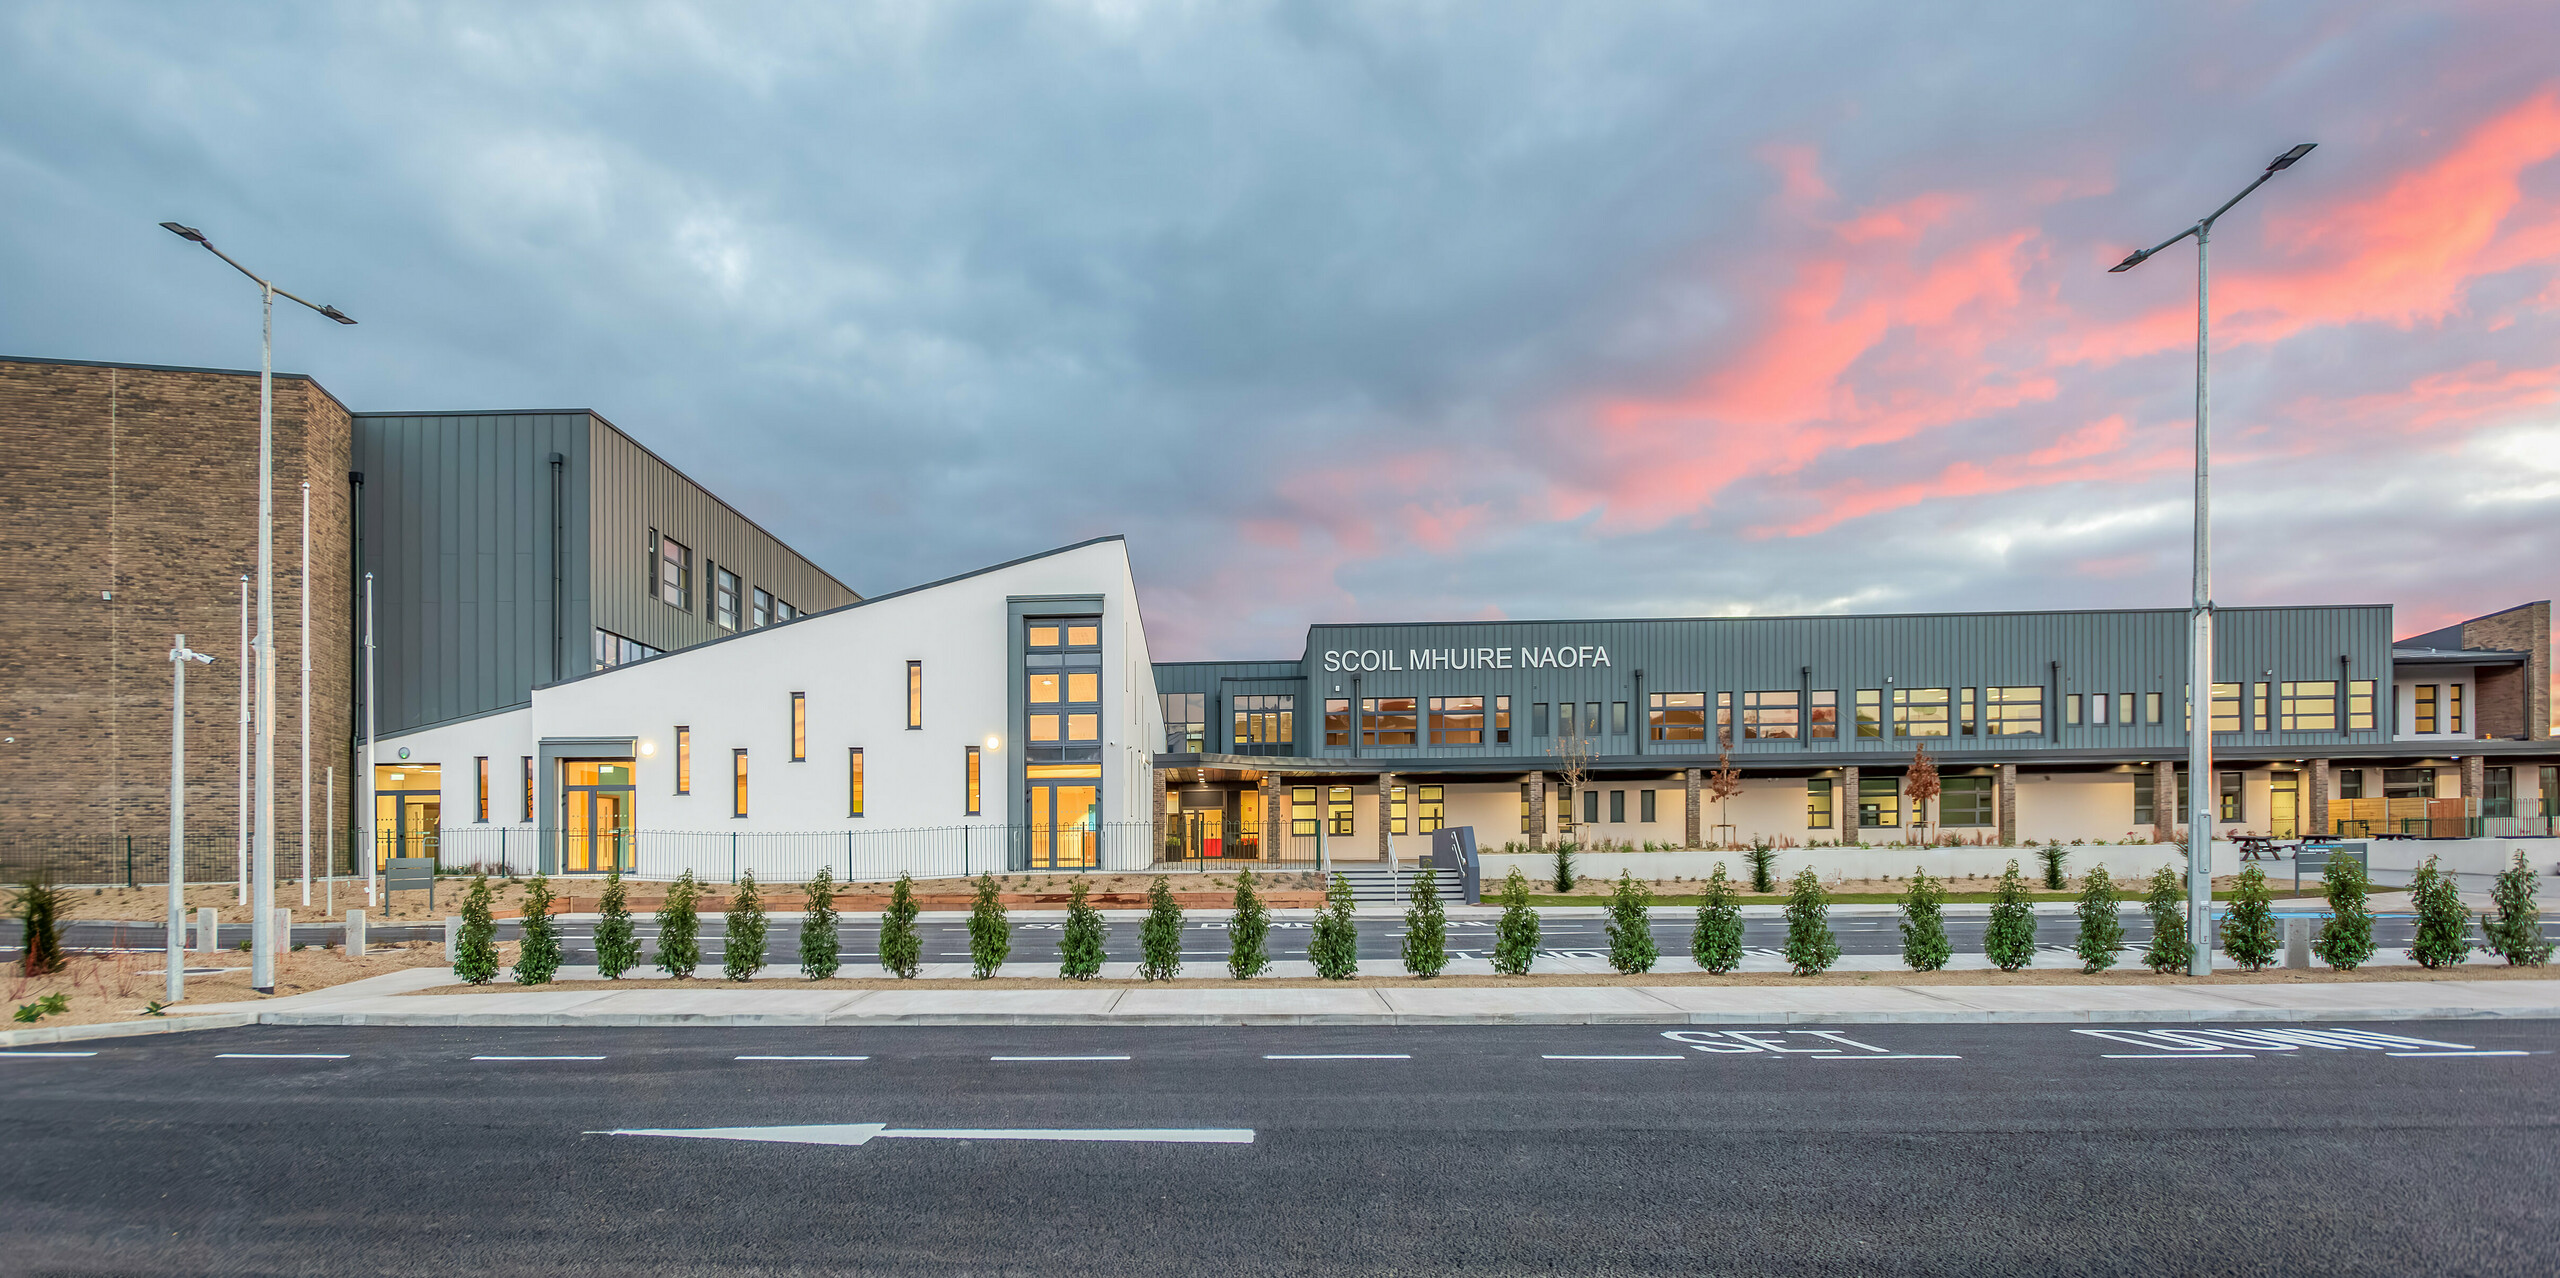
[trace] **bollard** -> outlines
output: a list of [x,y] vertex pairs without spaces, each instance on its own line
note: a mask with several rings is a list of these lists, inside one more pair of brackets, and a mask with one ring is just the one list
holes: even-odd
[[289,952],[292,917],[292,911],[288,908],[279,908],[272,909],[272,923],[273,953],[282,954]]
[[365,912],[361,909],[352,909],[347,912],[344,933],[344,951],[349,958],[364,958],[366,951],[366,923]]
[[2295,917],[2284,920],[2284,951],[2283,966],[2289,969],[2308,969],[2311,965],[2312,919]]
[[199,953],[212,954],[219,951],[218,930],[219,913],[216,907],[199,907],[197,911],[196,936],[196,949]]
[[460,916],[447,916],[445,920],[445,959],[448,964],[457,962],[459,937],[463,921]]

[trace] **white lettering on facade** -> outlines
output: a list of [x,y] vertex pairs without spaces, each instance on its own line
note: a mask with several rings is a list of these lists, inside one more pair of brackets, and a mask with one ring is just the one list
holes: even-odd
[[1322,656],[1322,669],[1327,673],[1384,671],[1388,672],[1453,670],[1606,667],[1612,665],[1606,646],[1585,645],[1556,647],[1483,647],[1404,650],[1401,663],[1394,650],[1327,650]]

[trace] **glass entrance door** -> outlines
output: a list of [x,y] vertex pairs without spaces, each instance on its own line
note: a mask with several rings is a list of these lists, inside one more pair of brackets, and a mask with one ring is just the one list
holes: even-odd
[[1099,786],[1091,782],[1034,782],[1029,790],[1030,828],[1030,869],[1088,869],[1098,867]]
[[562,869],[570,873],[602,873],[615,868],[627,873],[635,871],[634,827],[635,803],[632,766],[627,762],[566,761],[562,762]]
[[2299,802],[2299,773],[2294,771],[2276,771],[2271,773],[2270,800],[2270,836],[2279,839],[2296,837],[2299,832],[2298,806]]
[[433,765],[377,766],[374,821],[377,869],[386,869],[389,858],[437,858],[441,803],[440,765]]

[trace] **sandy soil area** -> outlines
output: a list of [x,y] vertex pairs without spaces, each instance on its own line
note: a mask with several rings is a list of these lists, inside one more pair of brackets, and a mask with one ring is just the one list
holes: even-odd
[[[0,1005],[11,1011],[54,993],[66,994],[70,1008],[28,1024],[0,1021],[0,1029],[41,1028],[138,1019],[148,1004],[164,996],[163,958],[156,954],[106,955],[73,954],[59,973],[30,978],[15,961],[0,970]],[[313,948],[277,956],[277,997],[317,990],[401,969],[444,964],[442,942],[435,941],[376,947],[364,959],[350,959],[338,951]],[[189,954],[187,968],[190,973],[218,967],[226,970],[217,975],[188,975],[186,1001],[170,1009],[173,1016],[207,1004],[262,1000],[249,986],[249,954],[227,950],[217,954]]]

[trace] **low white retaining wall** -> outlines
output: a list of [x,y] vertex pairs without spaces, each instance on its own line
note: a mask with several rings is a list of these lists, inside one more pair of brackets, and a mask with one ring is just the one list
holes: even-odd
[[[1777,850],[1774,873],[1783,880],[1809,865],[1825,879],[1908,875],[1918,866],[1945,880],[1971,874],[1996,878],[2012,858],[2031,879],[2040,877],[2041,865],[2034,848],[1970,847],[1949,848],[1797,848]],[[2417,840],[2367,840],[2369,869],[2379,884],[2398,887],[2430,856],[2458,876],[2465,890],[2484,890],[2495,873],[2507,867],[2518,848],[2543,877],[2560,874],[2560,839]],[[1583,852],[1576,855],[1576,873],[1581,877],[1614,879],[1625,870],[1644,880],[1704,879],[1720,861],[1734,878],[1748,878],[1748,861],[1743,852],[1690,850],[1658,852]],[[2067,844],[2066,871],[2075,875],[2102,863],[2119,883],[2146,878],[2163,865],[2184,869],[2184,852],[2177,844]],[[1552,849],[1535,854],[1484,853],[1483,876],[1488,894],[1515,865],[1534,883],[1553,879],[1554,859]],[[2235,844],[2218,840],[2213,847],[2213,873],[2237,875],[2243,867]],[[2271,877],[2291,882],[2294,867],[2290,857],[2258,862]]]

